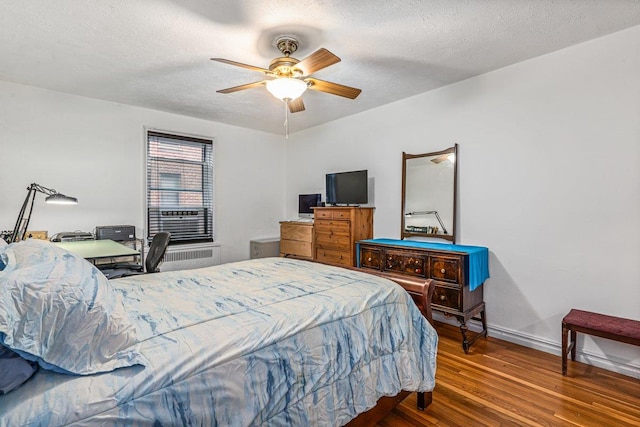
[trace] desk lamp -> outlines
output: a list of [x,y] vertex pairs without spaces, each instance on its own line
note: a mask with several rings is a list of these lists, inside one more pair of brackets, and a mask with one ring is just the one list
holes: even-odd
[[[24,240],[30,219],[33,208],[33,203],[37,192],[45,193],[47,196],[44,202],[54,204],[77,204],[78,200],[73,197],[67,196],[56,191],[56,190],[47,188],[35,183],[31,183],[27,188],[28,192],[18,216],[15,227],[8,243]],[[25,214],[28,210],[28,213],[25,220]]]
[[423,215],[434,214],[436,217],[439,223],[442,228],[444,235],[448,234],[448,233],[437,211],[433,210],[434,211],[421,211],[411,212],[405,213],[405,217],[411,217],[415,215]]

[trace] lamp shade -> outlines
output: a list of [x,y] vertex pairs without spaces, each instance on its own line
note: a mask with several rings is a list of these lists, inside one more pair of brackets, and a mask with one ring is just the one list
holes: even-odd
[[267,89],[272,95],[281,100],[293,100],[301,96],[307,88],[307,84],[302,80],[294,78],[280,78],[268,81],[267,80],[266,87]]
[[51,204],[69,204],[67,205],[77,204],[78,202],[77,198],[72,197],[64,195],[60,193],[55,193],[45,198],[45,202]]

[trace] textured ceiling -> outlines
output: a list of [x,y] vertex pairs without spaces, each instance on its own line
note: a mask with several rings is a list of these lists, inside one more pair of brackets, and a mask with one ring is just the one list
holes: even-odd
[[360,88],[363,92],[355,101],[309,90],[302,96],[307,110],[290,116],[291,133],[424,92],[518,62],[640,24],[640,0],[384,0],[356,1],[334,0],[84,0],[2,0],[0,8],[0,79],[79,95],[170,112],[279,134],[283,134],[284,106],[262,87],[229,94],[217,94],[216,90],[261,80],[261,73],[208,60],[214,56],[267,68],[271,59],[281,55],[273,45],[277,36],[294,35],[302,42],[294,57],[301,59],[323,46],[343,60],[312,75],[317,78]]

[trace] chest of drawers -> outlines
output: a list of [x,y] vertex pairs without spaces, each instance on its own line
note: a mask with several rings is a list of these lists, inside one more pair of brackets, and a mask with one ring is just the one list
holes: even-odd
[[313,256],[313,222],[308,222],[284,221],[280,223],[280,255],[293,257],[303,259],[311,260]]
[[373,208],[367,207],[315,207],[314,212],[314,225],[313,229],[314,239],[314,260],[328,264],[347,266],[356,266],[356,253],[355,242],[364,239],[370,239],[373,235]]
[[[486,328],[485,305],[483,299],[483,283],[488,274],[488,252],[487,248],[445,244],[432,244],[420,242],[412,242],[404,240],[376,239],[358,242],[359,259],[358,267],[365,270],[375,270],[391,279],[403,279],[397,281],[415,298],[420,297],[424,279],[434,279],[435,288],[431,303],[431,309],[458,318],[463,339],[463,349],[467,352],[475,340],[481,336],[486,336]],[[467,337],[467,322],[471,319],[479,320],[482,324],[482,331],[471,339]]]

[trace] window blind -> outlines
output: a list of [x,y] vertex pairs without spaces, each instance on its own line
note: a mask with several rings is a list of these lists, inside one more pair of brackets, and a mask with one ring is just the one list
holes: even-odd
[[147,238],[152,239],[155,234],[162,231],[171,232],[171,243],[212,242],[214,237],[213,210],[213,142],[209,140],[152,131],[147,131]]

